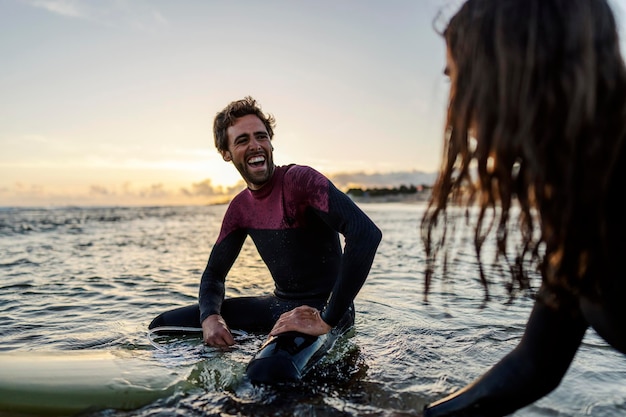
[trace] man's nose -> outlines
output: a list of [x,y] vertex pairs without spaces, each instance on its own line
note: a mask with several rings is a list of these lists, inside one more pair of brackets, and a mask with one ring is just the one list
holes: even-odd
[[259,142],[256,138],[252,138],[250,141],[250,147],[254,149],[261,149],[262,147],[260,141]]

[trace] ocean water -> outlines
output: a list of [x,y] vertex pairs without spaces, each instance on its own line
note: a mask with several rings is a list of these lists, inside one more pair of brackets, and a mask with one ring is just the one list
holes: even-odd
[[[147,334],[147,324],[161,311],[196,302],[199,280],[220,225],[226,206],[180,207],[57,208],[2,208],[0,214],[0,357],[40,352],[112,352],[168,374],[184,374],[184,385],[141,404],[83,411],[80,416],[417,416],[425,404],[459,388],[477,377],[518,344],[533,302],[524,296],[507,305],[505,294],[496,292],[485,308],[471,247],[462,245],[453,255],[454,272],[447,282],[436,279],[427,304],[423,300],[423,252],[418,229],[424,203],[361,204],[362,208],[383,230],[383,239],[370,274],[355,302],[357,314],[355,330],[336,345],[328,357],[300,384],[287,387],[256,387],[244,378],[245,365],[264,340],[262,335],[239,335],[237,347],[226,353],[203,346],[197,334],[169,337]],[[562,384],[552,394],[513,414],[517,416],[595,416],[614,417],[626,415],[626,359],[590,330]],[[252,244],[247,242],[227,281],[227,296],[250,295],[272,291],[272,281]],[[77,401],[71,391],[64,394],[64,402]],[[488,278],[496,282],[502,279],[489,269]],[[460,241],[469,240],[461,232]],[[30,370],[36,375],[36,362]]]

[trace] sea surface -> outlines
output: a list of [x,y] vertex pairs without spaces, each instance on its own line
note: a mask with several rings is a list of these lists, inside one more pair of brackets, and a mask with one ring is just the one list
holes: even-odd
[[[359,203],[383,231],[383,239],[367,281],[355,301],[357,315],[355,330],[336,344],[331,354],[299,385],[283,387],[254,387],[244,376],[245,365],[264,340],[264,335],[240,335],[233,351],[222,352],[203,346],[198,335],[167,337],[147,334],[147,325],[159,312],[196,302],[200,278],[227,206],[78,208],[0,208],[0,356],[45,352],[68,354],[82,351],[109,352],[142,361],[149,368],[186,375],[185,386],[146,403],[134,406],[84,411],[81,417],[154,416],[371,416],[418,415],[425,404],[461,387],[479,376],[519,343],[533,301],[523,296],[508,304],[506,294],[495,290],[489,303],[483,307],[483,290],[477,280],[476,263],[470,245],[462,245],[452,253],[453,269],[449,281],[436,278],[427,304],[423,299],[423,250],[418,230],[424,203]],[[626,415],[626,359],[590,330],[562,384],[551,394],[513,416],[579,416],[616,417]],[[227,280],[227,296],[254,295],[272,291],[272,282],[252,243],[248,241]],[[497,284],[503,279],[488,268],[488,278]],[[63,401],[78,401],[68,391]],[[458,240],[470,241],[466,231]]]

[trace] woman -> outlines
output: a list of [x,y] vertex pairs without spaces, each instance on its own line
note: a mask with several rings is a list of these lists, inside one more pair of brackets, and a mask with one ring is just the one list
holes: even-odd
[[[448,53],[447,73],[451,82],[443,165],[421,228],[428,258],[425,289],[427,294],[436,262],[446,256],[446,229],[452,227],[446,211],[450,205],[478,206],[478,216],[474,216],[474,243],[479,262],[482,244],[489,233],[495,233],[498,257],[511,272],[510,296],[531,288],[528,271],[535,266],[541,273],[541,284],[523,337],[518,346],[478,380],[450,396],[425,407],[424,416],[504,416],[535,401],[557,388],[573,359],[587,329],[591,327],[613,347],[626,354],[626,301],[626,285],[623,261],[626,250],[626,208],[622,195],[626,188],[626,70],[621,56],[614,16],[606,0],[467,0],[444,30]],[[488,283],[480,267],[480,275],[488,297]],[[518,243],[507,231],[517,227]]]

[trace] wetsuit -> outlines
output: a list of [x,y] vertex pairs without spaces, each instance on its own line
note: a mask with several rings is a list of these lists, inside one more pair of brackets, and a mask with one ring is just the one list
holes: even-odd
[[571,297],[567,300],[562,299],[560,306],[556,308],[549,307],[541,299],[537,300],[530,317],[523,337],[518,346],[478,380],[448,397],[426,407],[424,411],[424,417],[441,417],[445,416],[466,417],[503,417],[539,399],[557,387],[572,361],[587,329],[588,325],[576,305],[576,300]]
[[[365,281],[381,238],[381,232],[345,193],[341,192],[324,176],[310,167],[295,165],[276,167],[271,180],[259,190],[245,189],[232,200],[225,215],[220,233],[213,248],[201,280],[198,305],[185,307],[161,314],[150,324],[150,328],[161,326],[181,326],[200,327],[201,322],[211,314],[221,314],[230,328],[251,331],[269,331],[281,314],[301,305],[308,305],[320,309],[322,319],[332,327],[354,323],[353,300]],[[225,278],[240,252],[247,235],[251,237],[275,282],[274,294],[254,297],[225,298]],[[342,251],[339,233],[344,236],[345,245]]]

